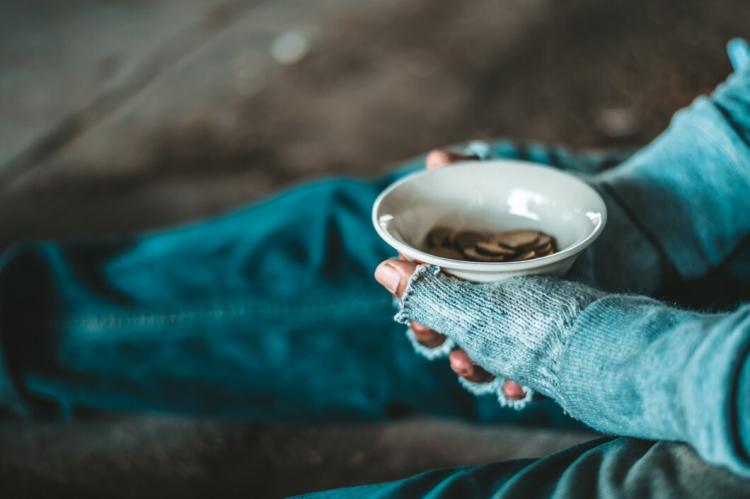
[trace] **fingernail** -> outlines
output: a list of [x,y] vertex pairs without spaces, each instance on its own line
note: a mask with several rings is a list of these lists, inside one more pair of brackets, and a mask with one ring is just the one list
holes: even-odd
[[378,266],[375,272],[375,277],[377,281],[391,292],[395,294],[400,283],[401,276],[397,269],[385,261]]

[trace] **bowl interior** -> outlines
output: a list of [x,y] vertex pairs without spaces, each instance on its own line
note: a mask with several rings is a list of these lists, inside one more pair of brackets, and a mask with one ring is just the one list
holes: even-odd
[[403,179],[385,191],[376,203],[373,214],[375,225],[390,244],[411,256],[418,256],[424,248],[424,238],[431,228],[440,225],[458,228],[479,229],[498,231],[529,228],[543,231],[555,237],[558,244],[558,254],[572,251],[602,228],[607,210],[600,196],[590,187],[575,177],[552,168],[519,161],[497,160],[496,161],[459,163],[436,171],[419,173]]

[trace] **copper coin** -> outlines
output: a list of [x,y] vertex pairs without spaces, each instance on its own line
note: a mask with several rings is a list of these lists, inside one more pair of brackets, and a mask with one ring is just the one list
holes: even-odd
[[468,248],[463,250],[463,254],[468,258],[475,261],[482,262],[499,262],[504,261],[504,257],[501,255],[489,255],[483,254],[479,252],[474,248]]
[[535,242],[533,248],[531,248],[535,250],[539,248],[543,247],[552,242],[552,237],[542,233]]
[[531,250],[528,250],[517,256],[516,259],[518,261],[528,260],[534,258],[536,255],[535,251]]
[[484,235],[476,231],[464,230],[466,231],[460,231],[455,235],[454,240],[456,245],[462,250],[475,247],[477,242],[484,239]]
[[528,230],[520,230],[516,231],[512,231],[501,233],[496,236],[496,240],[503,245],[514,249],[534,244],[537,240],[540,234],[538,231]]
[[499,244],[493,240],[488,241],[478,241],[476,244],[476,248],[479,252],[490,255],[494,255],[511,256],[515,254],[515,251]]

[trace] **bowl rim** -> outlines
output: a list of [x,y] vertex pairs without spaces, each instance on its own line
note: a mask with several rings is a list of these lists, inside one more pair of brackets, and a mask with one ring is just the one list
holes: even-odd
[[428,263],[447,268],[480,272],[517,271],[536,268],[564,260],[578,254],[595,241],[606,226],[607,218],[607,206],[600,194],[579,177],[549,165],[513,159],[494,159],[478,161],[463,161],[450,164],[450,169],[475,167],[488,168],[499,168],[518,167],[542,170],[548,175],[565,177],[591,193],[601,206],[601,219],[588,236],[576,243],[554,254],[525,261],[515,262],[474,262],[445,258],[436,256],[399,241],[380,225],[378,212],[384,199],[394,191],[406,183],[413,182],[425,176],[433,174],[440,170],[423,170],[409,174],[386,187],[374,201],[371,213],[373,224],[377,233],[385,242],[405,256],[424,263]]

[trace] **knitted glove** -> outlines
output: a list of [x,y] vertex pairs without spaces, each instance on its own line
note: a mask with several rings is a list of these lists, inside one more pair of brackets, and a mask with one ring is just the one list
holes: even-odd
[[[580,311],[603,294],[585,285],[550,277],[539,276],[514,278],[497,283],[477,284],[466,282],[443,273],[435,266],[420,264],[412,276],[395,319],[406,324],[417,321],[444,334],[486,370],[501,379],[507,377],[546,395],[556,394],[557,363],[566,341],[572,323]],[[496,383],[483,384],[497,391],[501,404],[512,405],[503,396]]]

